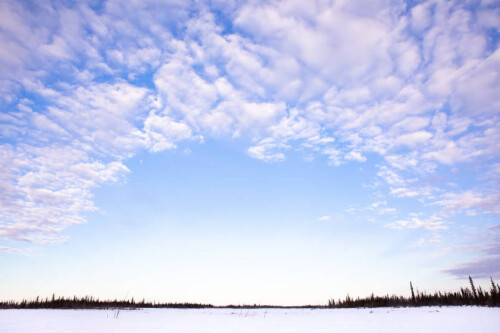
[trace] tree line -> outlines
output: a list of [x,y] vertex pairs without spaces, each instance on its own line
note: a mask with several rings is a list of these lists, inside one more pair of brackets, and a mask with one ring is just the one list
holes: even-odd
[[355,299],[347,295],[345,299],[336,301],[333,299],[328,300],[328,307],[333,308],[354,308],[365,307],[369,308],[378,307],[408,307],[431,306],[479,306],[500,307],[500,285],[496,283],[490,277],[491,285],[489,291],[483,290],[480,286],[476,288],[472,279],[469,275],[469,281],[470,287],[461,288],[458,292],[439,292],[430,293],[415,291],[412,283],[410,281],[410,287],[411,295],[408,297],[394,295],[376,296],[372,293],[369,297]]
[[145,300],[137,301],[133,298],[129,300],[101,300],[92,296],[78,297],[57,297],[53,294],[51,298],[37,298],[32,300],[10,301],[0,301],[0,309],[98,309],[135,308],[257,308],[351,308],[398,307],[443,306],[479,306],[500,307],[500,285],[491,279],[490,291],[484,290],[480,287],[476,288],[472,279],[469,275],[469,287],[462,288],[456,292],[435,292],[431,294],[415,290],[411,281],[410,284],[410,296],[406,297],[394,295],[376,296],[372,293],[369,297],[353,299],[348,295],[343,299],[336,300],[330,299],[326,305],[285,306],[251,305],[237,305],[215,306],[211,304],[191,303],[150,302]]
[[100,309],[133,308],[201,308],[214,307],[210,304],[192,303],[172,303],[148,302],[144,299],[138,302],[133,299],[127,300],[102,300],[89,296],[82,297],[80,298],[75,296],[71,298],[57,297],[53,294],[51,298],[42,298],[38,297],[34,300],[10,301],[0,301],[0,309]]

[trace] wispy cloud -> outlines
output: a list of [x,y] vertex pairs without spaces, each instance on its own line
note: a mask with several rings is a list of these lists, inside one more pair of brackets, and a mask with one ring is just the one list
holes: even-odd
[[475,278],[488,278],[493,277],[498,278],[500,275],[500,255],[492,256],[485,258],[458,264],[453,267],[443,270],[444,273],[450,274],[458,278],[466,279],[469,275]]
[[455,250],[480,252],[478,253],[482,254],[475,259],[464,262],[460,262],[445,269],[442,272],[452,275],[458,278],[467,278],[468,275],[479,278],[487,278],[491,277],[498,278],[500,277],[500,225],[488,226],[485,231],[472,239],[476,242],[456,247]]
[[399,229],[406,229],[404,228],[413,229],[419,229],[421,228],[427,230],[446,230],[450,228],[447,226],[447,222],[443,220],[437,216],[432,216],[428,218],[422,218],[418,216],[420,214],[410,214],[409,218],[403,220],[399,220],[391,223],[386,224],[387,227],[398,230]]

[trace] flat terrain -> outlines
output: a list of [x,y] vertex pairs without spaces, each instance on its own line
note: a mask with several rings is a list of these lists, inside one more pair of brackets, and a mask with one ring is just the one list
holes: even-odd
[[26,333],[49,333],[54,332],[69,333],[118,332],[122,333],[135,332],[190,333],[205,332],[221,333],[232,332],[264,333],[291,332],[309,333],[322,332],[478,332],[500,332],[500,308],[460,307],[424,307],[420,308],[337,309],[155,309],[117,310],[0,310],[0,332],[5,333],[21,332]]

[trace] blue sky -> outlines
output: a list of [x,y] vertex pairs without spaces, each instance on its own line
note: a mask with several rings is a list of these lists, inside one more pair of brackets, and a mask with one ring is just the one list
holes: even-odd
[[289,304],[324,303],[329,297],[362,296],[371,293],[408,293],[408,282],[428,291],[458,288],[469,274],[486,284],[489,277],[500,278],[500,149],[500,8],[495,1],[198,1],[11,1],[1,0],[0,15],[0,298],[16,298],[52,295],[89,295],[114,298],[135,297],[166,301]]

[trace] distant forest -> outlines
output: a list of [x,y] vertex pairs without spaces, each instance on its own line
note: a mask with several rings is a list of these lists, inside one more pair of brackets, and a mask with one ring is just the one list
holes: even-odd
[[69,298],[52,296],[51,298],[37,298],[33,300],[11,301],[0,301],[0,309],[115,309],[123,308],[127,309],[144,308],[364,308],[387,307],[409,307],[432,306],[477,306],[500,307],[500,285],[491,279],[491,286],[489,291],[484,290],[480,287],[476,288],[471,277],[469,276],[470,287],[461,288],[459,292],[436,292],[429,294],[415,290],[410,282],[411,295],[407,297],[394,295],[378,296],[371,295],[365,298],[352,298],[348,295],[343,299],[336,300],[330,299],[326,305],[282,306],[256,305],[237,305],[215,306],[211,304],[191,303],[163,303],[142,301],[128,300],[101,300],[90,296]]
[[406,297],[393,295],[379,296],[372,295],[369,297],[352,299],[348,294],[344,300],[339,299],[336,303],[334,299],[328,300],[328,307],[333,308],[354,308],[365,307],[369,308],[380,307],[409,307],[432,306],[479,306],[500,307],[500,285],[495,283],[490,277],[491,284],[490,291],[483,290],[481,287],[476,288],[472,279],[469,275],[469,280],[470,288],[461,288],[459,292],[435,292],[431,295],[424,292],[415,291],[411,282],[410,285],[411,297]]

